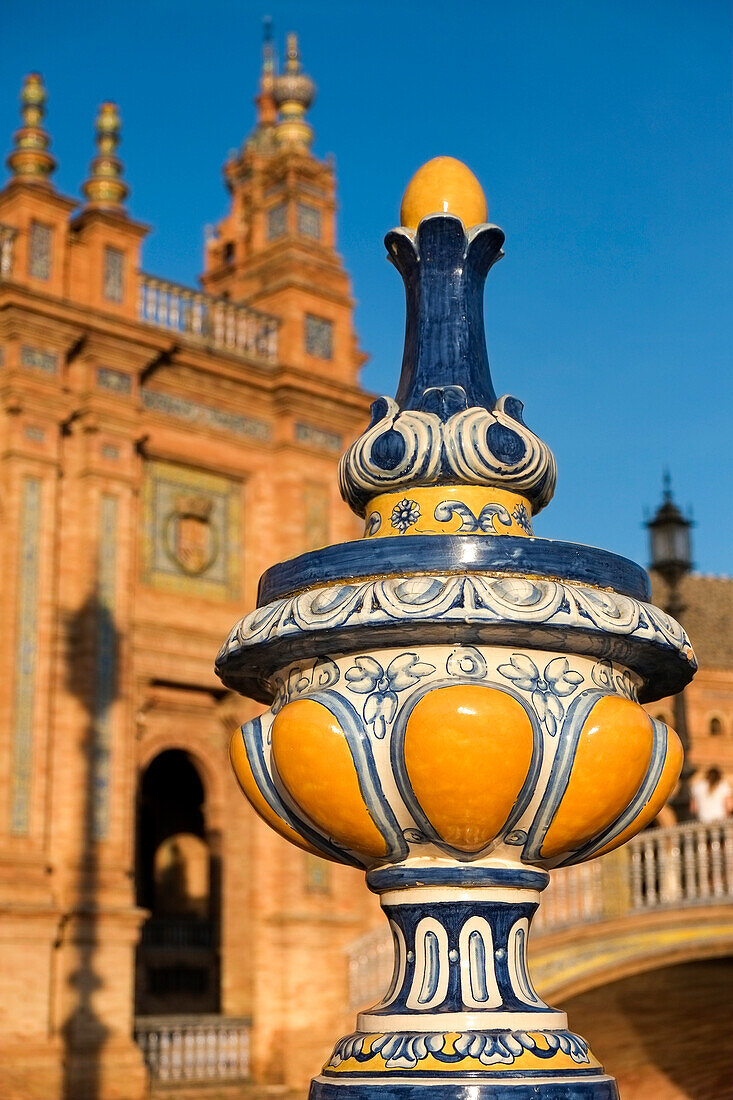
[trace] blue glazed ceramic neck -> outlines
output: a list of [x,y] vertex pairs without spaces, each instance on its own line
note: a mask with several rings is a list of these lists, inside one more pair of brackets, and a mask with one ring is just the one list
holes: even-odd
[[497,402],[491,379],[484,333],[483,300],[484,282],[489,269],[502,255],[501,249],[505,238],[502,230],[492,225],[478,226],[466,233],[460,219],[444,213],[423,218],[414,236],[406,229],[394,229],[384,238],[390,258],[403,277],[407,300],[405,342],[401,376],[396,400],[401,409],[434,412],[443,420],[462,408],[480,406],[492,410]]

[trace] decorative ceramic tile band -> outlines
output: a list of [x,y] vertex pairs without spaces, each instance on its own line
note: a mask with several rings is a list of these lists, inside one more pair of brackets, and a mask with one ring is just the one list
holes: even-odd
[[26,477],[23,481],[20,528],[21,559],[19,564],[17,610],[17,635],[15,661],[15,681],[10,789],[10,830],[13,835],[25,835],[29,831],[37,652],[39,558],[40,550],[39,542],[42,500],[42,481],[34,477]]
[[264,670],[276,667],[273,647],[280,642],[290,658],[319,652],[319,634],[326,649],[332,651],[374,647],[377,630],[380,644],[389,645],[390,632],[403,643],[412,635],[422,643],[451,641],[459,623],[464,642],[485,641],[495,644],[540,646],[544,637],[563,651],[612,656],[617,649],[643,678],[655,670],[658,690],[661,678],[677,691],[689,680],[696,665],[689,639],[680,624],[654,606],[623,595],[545,579],[489,577],[465,574],[453,576],[422,576],[391,578],[313,589],[254,610],[234,627],[217,658],[217,671],[228,686],[255,693],[265,702],[273,697],[261,679]]
[[524,537],[532,537],[531,508],[526,497],[503,490],[472,486],[415,487],[407,497],[397,493],[387,493],[374,498],[369,505],[364,534],[366,538],[429,534],[457,534],[462,533]]

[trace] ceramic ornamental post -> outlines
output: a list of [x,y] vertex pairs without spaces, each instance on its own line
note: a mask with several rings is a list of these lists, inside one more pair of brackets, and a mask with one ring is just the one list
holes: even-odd
[[553,496],[556,473],[552,452],[524,423],[522,402],[493,392],[483,330],[483,288],[488,269],[501,257],[504,233],[488,222],[484,194],[467,167],[442,157],[420,169],[405,193],[400,227],[386,235],[387,254],[404,279],[407,307],[404,357],[397,395],[374,402],[370,426],[341,459],[340,484],[345,501],[365,520],[364,538],[308,553],[270,569],[261,579],[258,608],[235,627],[217,659],[223,683],[271,707],[234,736],[230,754],[241,789],[263,819],[292,843],[330,859],[364,868],[369,888],[378,894],[395,941],[394,975],[380,1002],[359,1014],[354,1033],[340,1040],[310,1091],[313,1100],[611,1100],[618,1090],[581,1037],[569,1031],[565,1013],[544,1003],[533,988],[526,957],[530,925],[551,870],[612,851],[654,819],[676,782],[683,758],[678,736],[639,705],[677,692],[690,680],[696,663],[682,627],[648,602],[648,577],[636,564],[599,549],[533,537],[532,520]]

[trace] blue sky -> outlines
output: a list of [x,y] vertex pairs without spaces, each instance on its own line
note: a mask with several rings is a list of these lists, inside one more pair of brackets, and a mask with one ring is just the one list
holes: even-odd
[[490,274],[487,286],[488,345],[495,388],[522,398],[528,423],[555,449],[559,470],[557,497],[536,521],[537,534],[604,546],[647,563],[643,512],[660,498],[662,470],[669,466],[680,505],[694,509],[696,566],[703,572],[733,574],[733,498],[732,274],[730,9],[726,0],[460,0],[341,0],[237,0],[129,0],[125,3],[4,0],[0,16],[4,60],[0,77],[0,139],[9,150],[22,76],[35,68],[43,72],[49,91],[48,124],[60,164],[55,179],[60,190],[77,195],[92,152],[92,123],[98,102],[110,98],[120,103],[124,125],[122,153],[131,190],[130,212],[155,227],[144,248],[145,270],[191,284],[201,269],[203,226],[216,221],[227,207],[219,166],[251,128],[260,53],[260,17],[271,13],[280,46],[288,29],[299,31],[304,63],[320,89],[311,114],[318,154],[335,153],[339,182],[339,244],[354,283],[360,343],[371,356],[362,381],[376,391],[393,393],[401,359],[404,297],[397,273],[385,262],[382,235],[396,222],[403,187],[419,164],[438,153],[458,156],[474,169],[488,194],[490,217],[507,232],[506,257]]

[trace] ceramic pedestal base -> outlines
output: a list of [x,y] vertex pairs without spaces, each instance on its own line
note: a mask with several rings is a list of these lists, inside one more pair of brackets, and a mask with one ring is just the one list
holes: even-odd
[[311,1083],[310,1100],[480,1100],[619,1100],[615,1081],[605,1074],[583,1039],[567,1030],[567,1016],[545,1004],[532,987],[527,965],[527,943],[530,923],[548,879],[546,872],[514,866],[445,865],[401,866],[371,871],[366,880],[379,895],[395,941],[395,968],[390,988],[380,1004],[358,1015],[357,1032],[340,1040],[321,1075]]

